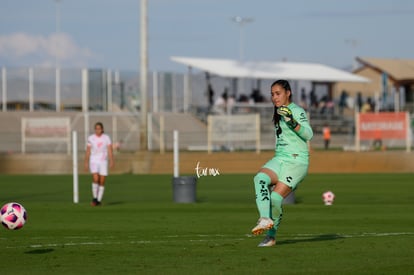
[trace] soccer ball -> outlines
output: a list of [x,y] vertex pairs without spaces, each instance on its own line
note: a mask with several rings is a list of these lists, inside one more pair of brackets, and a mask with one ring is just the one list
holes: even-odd
[[334,201],[335,197],[335,194],[334,193],[330,191],[327,191],[322,194],[322,198],[326,206],[327,205],[332,205]]
[[27,214],[25,208],[20,204],[15,202],[11,202],[6,204],[1,208],[0,213],[0,220],[3,226],[8,229],[11,230],[15,230],[19,229],[23,227],[27,219]]

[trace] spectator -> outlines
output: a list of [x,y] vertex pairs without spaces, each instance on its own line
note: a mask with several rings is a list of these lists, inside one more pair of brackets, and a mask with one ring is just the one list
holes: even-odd
[[[244,94],[241,94],[238,99],[238,102],[243,103],[250,103],[248,104],[252,103],[249,101],[249,97]],[[237,111],[239,113],[248,113],[250,112],[250,108],[245,106],[241,107],[239,107]]]
[[265,100],[259,89],[253,89],[251,96],[251,97],[255,103],[265,102]]
[[315,94],[314,90],[311,90],[310,95],[310,103],[311,107],[317,108],[318,107],[318,103],[316,94]]
[[321,101],[320,101],[318,106],[320,110],[320,113],[323,114],[326,112],[327,107],[328,99],[327,95],[324,95],[321,99]]
[[343,90],[340,96],[339,103],[339,107],[340,115],[343,115],[343,109],[347,107],[347,103],[348,93],[344,90]]
[[249,102],[249,98],[244,94],[241,94],[239,97],[238,102],[244,103],[248,103]]
[[209,107],[210,109],[213,106],[214,102],[214,91],[211,84],[209,83],[208,85],[207,92]]
[[331,133],[329,125],[326,123],[323,128],[323,132],[324,146],[325,150],[328,150],[329,148],[331,136]]
[[371,109],[371,105],[368,100],[362,105],[360,112],[361,110],[361,113],[365,113],[373,111]]
[[369,97],[367,99],[367,103],[370,105],[370,109],[372,112],[375,111],[375,101],[371,99],[373,98]]
[[208,109],[211,110],[213,106],[214,102],[214,96],[215,94],[212,85],[211,86],[210,76],[209,72],[206,72],[205,74],[207,86],[207,90],[206,93],[208,101]]
[[231,95],[227,98],[226,107],[227,112],[232,113],[233,113],[233,108],[236,102],[235,97],[234,95]]
[[301,91],[301,95],[300,106],[304,109],[306,110],[307,108],[307,98],[306,93],[304,88],[302,88]]
[[334,115],[334,109],[335,105],[332,99],[333,98],[329,98],[326,104],[327,112],[327,113],[332,115],[333,113]]
[[217,113],[222,114],[226,113],[226,108],[228,96],[228,90],[226,87],[224,91],[221,96],[222,97],[217,98],[214,104],[214,112]]
[[361,108],[363,104],[362,93],[360,92],[358,92],[357,95],[356,105],[357,111],[361,111]]

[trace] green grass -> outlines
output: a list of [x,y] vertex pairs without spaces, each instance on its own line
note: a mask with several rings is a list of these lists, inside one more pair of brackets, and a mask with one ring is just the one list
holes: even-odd
[[[285,206],[284,218],[278,234],[277,246],[270,248],[257,248],[261,238],[248,235],[257,220],[251,175],[224,175],[200,178],[198,182],[198,204],[176,204],[172,202],[171,176],[140,176],[126,175],[109,177],[103,207],[93,208],[89,206],[90,194],[90,178],[80,177],[81,204],[72,204],[72,185],[70,176],[0,176],[0,204],[15,201],[22,203],[28,211],[28,221],[23,229],[16,231],[0,230],[0,244],[1,274],[246,274],[405,274],[414,273],[414,174],[365,174],[361,175],[309,175],[296,192],[297,204]],[[334,206],[324,206],[321,200],[321,193],[329,189],[337,195]]]

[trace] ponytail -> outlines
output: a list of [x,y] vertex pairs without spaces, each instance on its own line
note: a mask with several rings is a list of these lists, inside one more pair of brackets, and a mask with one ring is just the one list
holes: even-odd
[[280,121],[281,117],[277,112],[277,108],[275,105],[274,107],[273,122],[276,129],[276,134],[278,139],[279,137],[279,136],[282,132],[282,130],[280,126]]

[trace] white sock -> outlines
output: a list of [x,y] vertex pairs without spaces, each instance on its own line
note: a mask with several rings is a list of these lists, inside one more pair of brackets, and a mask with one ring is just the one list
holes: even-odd
[[98,192],[99,184],[95,183],[92,183],[92,191],[93,197],[95,200],[98,196]]
[[96,199],[100,202],[102,200],[104,192],[105,187],[103,186],[99,186],[98,198]]

